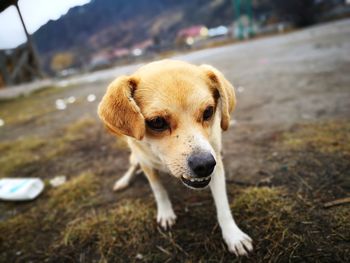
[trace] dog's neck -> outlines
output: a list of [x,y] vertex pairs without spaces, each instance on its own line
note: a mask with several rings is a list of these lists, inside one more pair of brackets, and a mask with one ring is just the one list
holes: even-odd
[[135,139],[128,137],[128,142],[131,149],[135,156],[139,162],[139,163],[143,163],[148,166],[160,171],[169,173],[169,171],[162,160],[154,153],[148,143],[144,141],[135,140]]

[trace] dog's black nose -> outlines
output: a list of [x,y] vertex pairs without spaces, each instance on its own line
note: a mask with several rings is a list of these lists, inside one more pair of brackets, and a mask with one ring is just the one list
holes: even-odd
[[214,158],[211,153],[205,152],[201,152],[199,153],[195,153],[191,155],[188,159],[188,164],[191,170],[193,171],[196,176],[200,178],[209,176],[213,171],[216,164],[216,162]]

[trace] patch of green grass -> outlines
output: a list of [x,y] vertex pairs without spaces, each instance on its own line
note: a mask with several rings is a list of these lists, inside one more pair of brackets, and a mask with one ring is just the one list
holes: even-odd
[[155,233],[154,220],[154,214],[155,210],[150,205],[138,200],[135,201],[127,200],[120,203],[114,210],[99,212],[94,211],[81,218],[75,219],[69,223],[64,231],[60,242],[61,248],[64,253],[75,254],[79,251],[84,251],[87,246],[93,249],[99,256],[100,260],[104,259],[108,261],[109,257],[114,256],[121,260],[125,259],[131,256],[132,250],[140,248],[144,242],[148,243]]
[[28,138],[24,139],[20,139],[15,142],[6,142],[0,143],[0,178],[10,175],[13,170],[14,169],[19,166],[30,163],[31,162],[36,161],[41,158],[37,153],[39,149],[45,145],[45,141],[43,139],[35,138]]
[[296,126],[287,132],[283,133],[281,139],[276,148],[280,155],[274,158],[279,163],[280,169],[274,171],[274,175],[273,182],[278,185],[286,185],[290,191],[298,192],[312,200],[329,200],[344,197],[350,188],[349,180],[350,162],[350,123],[345,120],[334,120],[304,124]]
[[29,137],[23,138],[15,141],[5,142],[0,142],[0,178],[2,177],[11,176],[14,171],[36,162],[46,162],[60,155],[64,155],[71,147],[72,142],[85,139],[90,135],[92,127],[96,127],[96,121],[90,118],[85,117],[69,125],[64,129],[61,130],[58,135],[47,138]]
[[308,148],[313,149],[319,151],[323,153],[334,153],[336,152],[344,154],[350,154],[350,125],[349,121],[330,121],[326,122],[323,122],[306,124],[297,126],[296,129],[290,132],[286,132],[283,137],[284,142],[287,147],[293,149],[302,149]]
[[26,96],[22,96],[15,99],[0,101],[0,106],[1,118],[5,121],[6,125],[17,125],[26,123],[30,121],[34,121],[41,116],[42,116],[55,110],[54,100],[52,101],[47,98],[49,98],[63,90],[62,88],[52,87],[44,87],[46,88],[37,91],[31,94]]
[[[242,222],[250,235],[252,236],[255,242],[255,248],[261,256],[260,260],[263,262],[273,258],[275,263],[279,260],[286,259],[296,245],[300,242],[299,237],[295,234],[293,229],[296,216],[294,211],[295,203],[287,194],[285,190],[281,188],[270,188],[264,187],[260,188],[254,187],[250,187],[245,189],[237,196],[232,204],[232,210],[237,218],[241,219],[237,222]],[[304,215],[299,215],[297,220],[301,220]],[[285,248],[281,252],[281,246]]]
[[89,117],[82,117],[82,118],[73,123],[72,123],[65,128],[65,132],[64,141],[71,141],[79,139],[85,138],[87,133],[89,133],[90,130],[97,125],[97,124],[96,120]]
[[57,156],[57,154],[63,154],[68,151],[72,148],[72,144],[78,141],[87,140],[89,139],[89,136],[97,136],[94,134],[97,124],[95,120],[88,117],[84,117],[68,125],[60,131],[61,136],[57,136],[53,137],[52,145],[54,146],[50,152],[48,150],[49,156]]
[[68,211],[74,211],[69,207],[74,207],[74,210],[76,210],[76,205],[82,208],[86,206],[89,206],[96,201],[93,197],[98,189],[98,178],[94,175],[88,172],[84,172],[78,176],[74,177],[62,186],[52,190],[49,194],[49,199],[47,203],[50,208],[57,208]]

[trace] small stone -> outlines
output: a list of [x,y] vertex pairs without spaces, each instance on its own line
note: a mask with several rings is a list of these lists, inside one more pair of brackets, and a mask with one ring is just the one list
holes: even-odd
[[244,87],[240,86],[237,88],[237,92],[240,93],[244,92]]
[[141,260],[143,259],[143,255],[139,253],[138,253],[135,258]]
[[87,97],[87,101],[90,102],[92,102],[96,100],[96,95],[92,94],[89,94]]
[[63,176],[57,176],[50,180],[50,185],[54,187],[57,187],[63,185],[66,181],[66,176],[62,175]]
[[71,96],[67,98],[67,102],[70,104],[74,103],[76,100],[77,99],[73,96]]
[[65,102],[63,102],[65,101],[61,99],[57,99],[55,103],[56,105],[56,109],[61,110],[65,110],[67,107]]

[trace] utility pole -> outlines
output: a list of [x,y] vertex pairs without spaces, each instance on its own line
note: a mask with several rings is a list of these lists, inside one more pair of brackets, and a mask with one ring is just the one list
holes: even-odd
[[16,8],[18,13],[24,30],[27,38],[27,43],[29,50],[29,51],[33,58],[33,65],[38,76],[42,78],[43,76],[43,75],[40,68],[40,64],[35,47],[34,47],[31,35],[28,32],[26,27],[21,13],[18,4],[18,0],[16,2],[16,0],[12,2]]
[[5,85],[12,85],[22,83],[27,81],[31,81],[36,78],[42,78],[45,76],[41,70],[40,63],[33,41],[31,36],[28,32],[18,4],[18,0],[0,0],[0,13],[9,7],[13,5],[16,9],[18,13],[21,23],[25,33],[27,40],[25,44],[21,45],[12,51],[8,52],[0,50],[0,76],[4,81]]
[[[241,40],[247,37],[249,37],[253,35],[253,19],[252,4],[252,0],[232,0],[233,11],[235,15],[234,14],[235,32],[235,36],[239,39]],[[245,16],[248,20],[248,22],[244,24],[242,20],[243,16]]]

